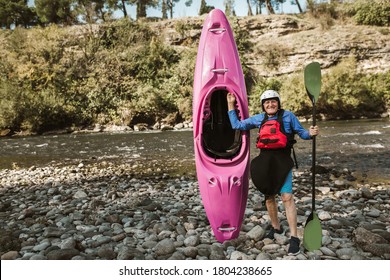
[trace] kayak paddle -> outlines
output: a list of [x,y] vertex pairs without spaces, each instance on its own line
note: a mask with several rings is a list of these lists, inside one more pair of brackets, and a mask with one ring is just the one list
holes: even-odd
[[[304,229],[303,244],[307,251],[311,251],[316,250],[320,248],[322,243],[322,230],[320,221],[315,211],[315,175],[316,171],[315,167],[316,159],[316,136],[314,136],[312,140],[312,211],[307,220]],[[317,125],[316,124],[316,107],[315,105],[320,93],[321,85],[321,70],[319,62],[313,62],[305,67],[304,74],[304,79],[306,91],[313,105],[313,126]]]

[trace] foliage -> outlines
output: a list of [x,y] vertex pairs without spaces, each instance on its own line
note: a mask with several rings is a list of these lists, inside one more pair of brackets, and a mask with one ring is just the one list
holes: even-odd
[[214,9],[214,6],[211,6],[207,5],[206,1],[205,0],[201,0],[200,8],[199,11],[199,15],[207,14],[208,13],[213,9]]
[[322,111],[332,115],[336,115],[339,117],[351,118],[352,117],[360,116],[361,112],[373,112],[373,116],[377,111],[383,111],[384,109],[383,101],[380,92],[373,90],[368,81],[372,80],[374,76],[366,76],[356,70],[356,62],[354,58],[350,57],[343,61],[335,67],[332,70],[326,77],[323,84],[323,97],[319,103],[322,108]]
[[[361,73],[357,69],[356,62],[353,57],[349,57],[322,75],[322,82],[321,93],[317,105],[317,112],[329,119],[367,117],[378,117],[380,113],[384,112],[389,104],[390,91],[389,80],[389,72],[386,74],[373,74],[369,75]],[[301,116],[310,117],[312,105],[304,89],[303,78],[302,74],[295,74],[286,79],[281,89],[282,97],[286,94],[286,98],[283,104],[288,109],[293,111]]]
[[160,120],[173,111],[182,111],[184,116],[189,117],[188,109],[182,106],[188,102],[182,101],[191,95],[190,77],[193,71],[188,65],[194,64],[194,54],[189,61],[185,57],[179,65],[180,56],[174,49],[167,45],[149,28],[143,24],[124,19],[116,22],[95,26],[74,27],[66,29],[53,26],[28,30],[18,28],[9,33],[3,32],[1,36],[5,49],[0,52],[0,77],[3,81],[0,93],[2,111],[0,128],[10,128],[14,130],[27,129],[36,132],[57,128],[88,125],[92,123],[103,123],[132,124],[136,121],[154,122]]
[[162,87],[163,92],[165,92],[166,99],[177,108],[177,110],[181,117],[186,120],[190,120],[192,116],[192,100],[193,82],[196,57],[197,52],[193,49],[181,53],[179,62],[175,64],[172,70],[172,74],[171,78],[164,83]]
[[386,0],[358,0],[351,3],[345,3],[345,11],[348,15],[353,17],[357,24],[369,25],[386,26],[390,26],[390,2]]
[[265,67],[272,70],[272,69],[276,69],[277,70],[281,64],[285,63],[288,59],[288,55],[290,51],[289,48],[286,47],[280,44],[266,44],[262,43],[257,46],[256,47],[255,51],[256,55],[258,55],[264,58],[263,62]]
[[333,0],[331,3],[317,3],[313,0],[308,0],[307,3],[307,11],[308,9],[310,15],[321,25],[322,29],[326,30],[330,28],[334,24],[334,20],[339,19],[343,13],[342,12],[341,5]]
[[235,16],[229,19],[232,24],[233,35],[235,40],[241,63],[245,79],[246,84],[247,92],[250,92],[255,81],[255,75],[253,70],[247,65],[249,64],[246,58],[247,52],[253,48],[253,44],[250,39],[250,35],[248,29],[244,28],[245,27],[240,26],[239,21]]
[[27,27],[30,25],[34,24],[36,20],[36,16],[34,10],[27,6],[27,0],[0,0],[0,26],[5,28],[10,29],[12,25],[15,26],[22,26]]
[[35,4],[37,13],[39,17],[43,23],[54,23],[58,24],[60,23],[70,25],[76,22],[76,16],[72,9],[72,4],[73,0],[35,0]]

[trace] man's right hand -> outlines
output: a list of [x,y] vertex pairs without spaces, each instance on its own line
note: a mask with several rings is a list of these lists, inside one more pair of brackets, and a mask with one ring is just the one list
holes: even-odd
[[230,103],[234,104],[236,100],[235,96],[233,96],[235,95],[229,92],[227,95],[227,102]]

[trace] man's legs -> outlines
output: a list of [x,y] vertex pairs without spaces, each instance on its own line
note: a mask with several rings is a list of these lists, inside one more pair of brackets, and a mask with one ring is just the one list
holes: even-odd
[[289,176],[288,176],[284,185],[281,191],[281,198],[285,207],[286,215],[290,230],[290,237],[288,253],[290,255],[296,255],[300,253],[300,240],[297,236],[297,212],[294,197],[292,193],[292,172],[290,172]]
[[291,193],[282,193],[281,196],[286,212],[286,215],[290,230],[290,235],[296,237],[297,237],[297,212],[294,197]]
[[277,230],[281,229],[280,228],[280,225],[278,217],[278,211],[277,204],[275,196],[271,196],[266,198],[266,207],[271,220],[272,227]]

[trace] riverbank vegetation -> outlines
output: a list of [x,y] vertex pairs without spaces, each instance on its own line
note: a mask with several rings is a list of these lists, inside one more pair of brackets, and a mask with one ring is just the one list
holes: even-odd
[[[184,38],[176,45],[168,44],[151,22],[124,19],[96,24],[75,25],[66,27],[54,24],[26,29],[19,27],[12,30],[0,30],[0,130],[8,130],[12,132],[26,131],[32,133],[42,133],[50,130],[83,128],[99,124],[134,125],[138,123],[156,124],[161,123],[173,124],[184,121],[191,121],[192,111],[192,85],[199,34],[194,37],[187,36],[188,25],[183,25],[179,19],[174,22],[176,30]],[[356,66],[356,56],[351,55],[328,69],[323,76],[323,85],[317,111],[325,119],[378,117],[384,114],[390,106],[390,71],[376,73],[359,71]],[[304,91],[302,72],[265,78],[252,70],[243,55],[254,50],[247,31],[236,27],[233,19],[232,25],[242,61],[246,79],[251,113],[259,112],[259,96],[263,90],[270,88],[281,91],[283,98],[283,107],[292,110],[302,117],[310,117],[311,105]],[[309,21],[315,12],[317,17],[337,19],[341,16],[356,20],[356,24],[390,25],[386,18],[378,15],[388,14],[390,5],[384,0],[382,5],[363,6],[363,1],[356,1],[355,5],[314,5],[306,16]],[[285,63],[282,57],[271,57],[270,61]],[[200,30],[201,25],[192,28]],[[383,28],[383,32],[388,32],[388,28]]]

